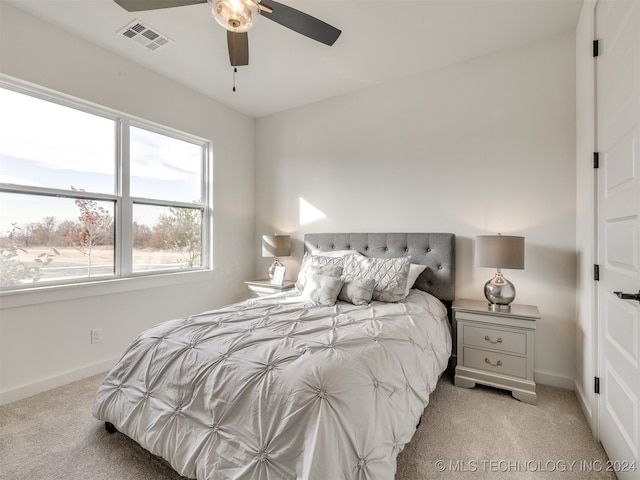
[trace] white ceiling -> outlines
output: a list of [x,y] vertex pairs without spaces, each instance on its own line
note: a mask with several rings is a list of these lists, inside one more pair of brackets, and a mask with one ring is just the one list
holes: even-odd
[[[341,29],[343,33],[332,47],[313,41],[263,17],[249,33],[250,66],[239,67],[236,76],[236,92],[232,92],[233,70],[229,63],[225,30],[216,23],[207,4],[133,13],[127,12],[111,0],[1,0],[14,5],[32,14],[204,94],[234,109],[256,118],[476,57],[534,41],[550,35],[575,29],[583,0],[278,0]],[[157,51],[149,51],[116,33],[136,18],[174,41]]]

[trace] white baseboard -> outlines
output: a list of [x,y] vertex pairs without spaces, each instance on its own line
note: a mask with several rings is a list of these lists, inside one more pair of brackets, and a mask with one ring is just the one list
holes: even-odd
[[556,374],[552,374],[547,372],[542,372],[538,370],[534,370],[534,379],[536,383],[552,386],[569,390],[575,390],[575,379],[573,378],[561,376]]
[[575,382],[575,391],[578,402],[582,410],[585,417],[595,439],[597,439],[597,436],[595,426],[595,419],[591,399],[586,395],[584,390],[577,380]]
[[119,357],[114,358],[88,365],[78,369],[66,372],[62,374],[53,376],[25,385],[0,392],[0,405],[4,405],[10,403],[65,385],[109,370],[115,365]]

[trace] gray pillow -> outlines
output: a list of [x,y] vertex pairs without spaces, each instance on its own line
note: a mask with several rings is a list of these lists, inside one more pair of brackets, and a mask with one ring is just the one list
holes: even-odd
[[330,306],[335,305],[338,295],[343,285],[343,281],[338,277],[326,275],[313,274],[308,275],[302,295],[303,297],[308,299],[319,305],[326,306]]
[[344,282],[349,281],[355,278],[372,279],[376,282],[373,293],[372,299],[385,302],[396,302],[402,300],[406,295],[406,287],[410,266],[410,257],[384,258],[361,257],[353,255],[344,257],[343,276]]
[[354,278],[345,282],[339,294],[338,298],[343,301],[349,302],[355,305],[365,305],[371,302],[376,280],[371,279]]

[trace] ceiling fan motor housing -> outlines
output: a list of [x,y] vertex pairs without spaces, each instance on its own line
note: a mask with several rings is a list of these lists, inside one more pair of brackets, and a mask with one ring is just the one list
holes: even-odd
[[219,24],[228,30],[237,33],[245,32],[252,28],[255,23],[255,19],[259,17],[259,7],[257,3],[252,0],[207,0],[211,6],[213,15]]

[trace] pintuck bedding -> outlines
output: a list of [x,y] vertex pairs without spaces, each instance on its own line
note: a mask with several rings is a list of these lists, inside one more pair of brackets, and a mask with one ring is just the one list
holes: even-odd
[[94,407],[95,417],[113,426],[149,451],[166,459],[181,476],[203,480],[234,479],[314,479],[325,480],[358,479],[394,479],[397,455],[409,441],[439,377],[447,365],[451,352],[450,327],[445,306],[428,292],[407,288],[408,295],[395,303],[375,300],[359,305],[340,300],[326,306],[303,294],[306,289],[254,299],[219,309],[160,324],[142,333],[129,347],[97,391]]

